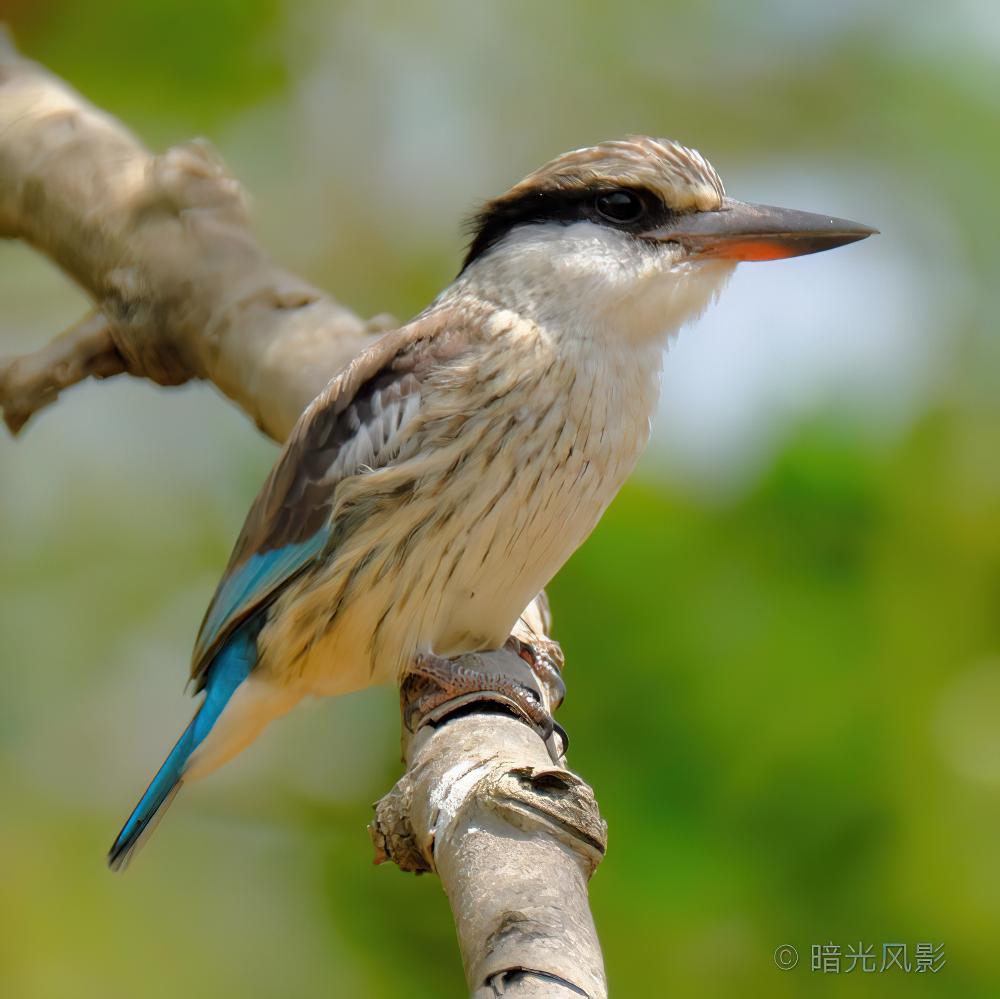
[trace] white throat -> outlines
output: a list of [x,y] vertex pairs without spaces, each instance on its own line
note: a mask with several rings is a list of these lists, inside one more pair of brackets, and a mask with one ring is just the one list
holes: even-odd
[[623,233],[587,222],[569,224],[547,223],[519,226],[468,268],[448,292],[470,294],[520,314],[555,334],[639,346],[663,344],[687,322],[697,319],[715,299],[735,268],[732,262],[683,260],[680,248],[670,244],[649,244]]

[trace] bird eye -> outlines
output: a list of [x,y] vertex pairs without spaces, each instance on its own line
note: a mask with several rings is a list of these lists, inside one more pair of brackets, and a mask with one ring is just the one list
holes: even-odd
[[622,190],[616,190],[598,195],[594,203],[597,213],[605,220],[619,224],[627,224],[636,222],[645,214],[646,208],[641,198],[633,192]]

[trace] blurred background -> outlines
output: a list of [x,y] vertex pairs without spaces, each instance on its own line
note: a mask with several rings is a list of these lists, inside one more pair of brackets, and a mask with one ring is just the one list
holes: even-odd
[[[996,185],[1000,172],[1000,11],[988,0],[929,5],[884,1],[578,5],[562,0],[489,4],[248,0],[0,0],[19,44],[160,149],[198,134],[209,137],[253,195],[259,235],[276,256],[362,313],[415,313],[454,275],[464,246],[458,223],[474,207],[559,151],[635,131],[680,138],[709,156],[734,196],[853,218],[880,227],[881,237],[829,254],[741,268],[717,307],[671,347],[654,441],[638,474],[551,588],[557,635],[567,651],[569,698],[559,717],[573,736],[571,763],[594,785],[610,828],[610,852],[591,884],[613,995],[997,997],[1000,984],[1000,356]],[[437,881],[370,866],[369,808],[399,774],[397,697],[387,689],[298,711],[217,776],[186,791],[125,879],[104,870],[104,850],[193,709],[183,693],[191,644],[234,537],[276,450],[207,385],[168,391],[123,379],[76,388],[0,450],[0,989],[10,998],[234,996],[440,997],[465,990],[449,912]],[[28,351],[78,318],[87,303],[51,265],[21,244],[0,244],[0,352]],[[840,945],[945,944],[940,973],[813,973],[811,945]],[[781,972],[771,956],[781,943],[799,949],[799,967]]]

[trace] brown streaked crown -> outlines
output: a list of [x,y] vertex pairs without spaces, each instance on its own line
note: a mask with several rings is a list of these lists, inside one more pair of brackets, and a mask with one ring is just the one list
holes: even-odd
[[629,188],[643,187],[656,192],[674,211],[718,209],[724,194],[722,181],[710,163],[698,152],[672,140],[640,136],[630,136],[623,140],[609,141],[563,154],[527,176],[495,202],[515,199],[532,190],[553,189],[567,191],[620,187]]
[[[570,222],[587,219],[608,224],[608,220],[596,217],[592,204],[594,197],[606,192],[629,191],[640,197],[646,205],[643,227],[656,215],[661,222],[666,217],[692,211],[711,211],[719,208],[725,193],[722,181],[710,163],[698,152],[672,140],[640,136],[632,136],[566,152],[524,178],[504,194],[486,203],[470,224],[473,237],[463,268],[493,246],[516,225],[553,221]],[[617,226],[630,232],[630,223]]]

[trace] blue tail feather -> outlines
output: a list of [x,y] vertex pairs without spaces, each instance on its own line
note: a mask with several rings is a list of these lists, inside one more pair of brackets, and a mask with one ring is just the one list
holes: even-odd
[[251,620],[234,633],[215,658],[209,670],[203,703],[175,745],[124,825],[108,854],[108,865],[113,870],[122,870],[143,840],[151,831],[181,784],[190,757],[207,736],[237,688],[248,676],[256,661],[256,638],[262,623]]

